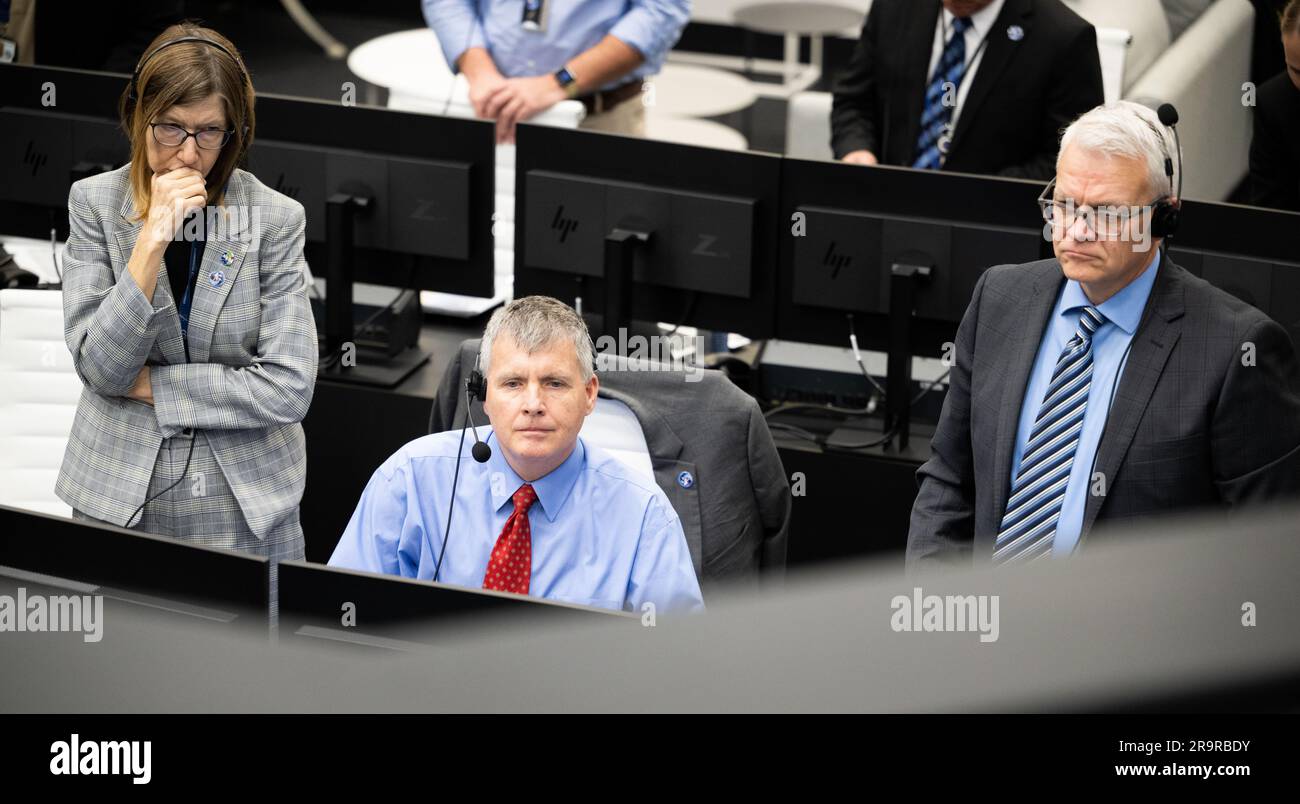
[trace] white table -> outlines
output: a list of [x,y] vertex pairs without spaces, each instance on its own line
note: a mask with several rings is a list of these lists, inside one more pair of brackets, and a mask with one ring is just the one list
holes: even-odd
[[726,150],[741,151],[748,150],[748,141],[741,133],[732,128],[712,121],[666,116],[648,112],[646,119],[646,135],[648,139]]
[[665,116],[696,118],[720,116],[743,110],[756,102],[757,95],[751,82],[736,73],[710,67],[669,63],[664,65],[660,73],[647,79],[650,88],[645,100],[649,109]]
[[[453,75],[435,35],[428,27],[384,35],[365,42],[352,50],[347,61],[350,70],[369,85],[367,89],[367,103],[378,104],[374,86],[389,89],[388,108],[461,117],[474,117],[468,98],[468,83],[463,75]],[[530,121],[541,124],[574,127],[585,117],[585,110],[579,101],[565,100]]]
[[[837,34],[856,35],[865,19],[859,11],[839,3],[801,1],[799,2],[763,2],[744,5],[734,11],[735,25],[751,30],[784,36],[783,81],[778,90],[784,98],[805,90],[820,79],[824,36]],[[804,66],[799,60],[800,43],[804,35],[810,39],[810,64]]]

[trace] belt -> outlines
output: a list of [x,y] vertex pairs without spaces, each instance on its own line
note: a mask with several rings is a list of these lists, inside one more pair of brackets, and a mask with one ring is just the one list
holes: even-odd
[[641,81],[634,80],[609,90],[590,93],[579,96],[575,99],[581,101],[588,114],[597,114],[607,111],[641,93]]

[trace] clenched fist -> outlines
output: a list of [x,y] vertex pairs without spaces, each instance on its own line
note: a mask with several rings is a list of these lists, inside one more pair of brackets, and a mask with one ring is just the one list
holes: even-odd
[[147,236],[158,244],[164,244],[174,239],[187,213],[191,210],[204,208],[207,203],[206,179],[197,170],[182,167],[152,177],[150,203],[142,236]]

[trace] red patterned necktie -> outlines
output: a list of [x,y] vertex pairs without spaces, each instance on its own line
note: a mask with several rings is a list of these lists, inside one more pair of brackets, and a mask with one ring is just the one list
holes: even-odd
[[493,548],[484,579],[482,588],[528,595],[531,575],[531,537],[528,510],[537,499],[536,491],[528,484],[524,484],[513,495],[514,508]]

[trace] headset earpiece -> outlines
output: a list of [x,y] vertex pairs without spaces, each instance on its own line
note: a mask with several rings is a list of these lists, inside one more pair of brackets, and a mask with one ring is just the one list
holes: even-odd
[[1167,197],[1163,197],[1153,205],[1150,230],[1151,236],[1158,238],[1168,238],[1177,232],[1180,221],[1180,210],[1177,204]]
[[475,368],[470,373],[466,383],[467,389],[472,398],[484,401],[486,394],[486,381],[482,374]]
[[480,351],[476,356],[473,368],[468,376],[466,383],[466,389],[472,401],[475,398],[481,401],[485,400],[487,389],[486,380],[481,370],[481,348]]
[[[1161,124],[1167,127],[1174,137],[1175,147],[1179,149],[1178,155],[1177,194],[1176,200],[1168,195],[1161,196],[1152,206],[1150,228],[1150,235],[1155,238],[1170,238],[1177,232],[1181,219],[1182,162],[1176,127],[1178,116],[1176,109],[1170,104],[1163,104],[1157,111]],[[1154,125],[1142,118],[1156,135],[1165,152],[1164,171],[1169,183],[1171,192],[1174,191],[1174,161],[1168,149],[1163,147],[1165,139]]]

